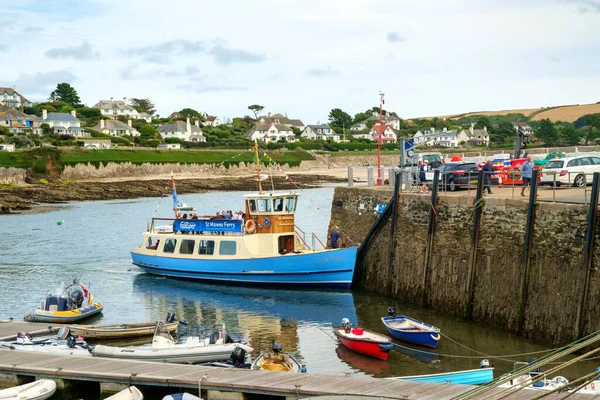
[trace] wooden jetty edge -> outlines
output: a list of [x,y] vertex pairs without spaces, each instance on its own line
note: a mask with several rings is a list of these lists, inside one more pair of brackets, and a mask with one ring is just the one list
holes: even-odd
[[[296,374],[262,371],[256,371],[187,365],[170,364],[91,357],[79,357],[60,355],[51,355],[4,349],[0,351],[0,374],[64,380],[127,384],[146,386],[197,389],[201,385],[202,390],[248,394],[278,396],[291,399],[312,396],[350,395],[402,399],[445,400],[471,390],[475,386],[463,385],[441,384],[391,380],[361,376],[341,376],[310,374]],[[521,390],[505,399],[531,399],[541,393],[536,391]],[[572,395],[571,400],[590,399],[588,395]],[[560,399],[565,393],[547,396],[548,399]],[[482,398],[492,393],[488,393],[477,398]]]

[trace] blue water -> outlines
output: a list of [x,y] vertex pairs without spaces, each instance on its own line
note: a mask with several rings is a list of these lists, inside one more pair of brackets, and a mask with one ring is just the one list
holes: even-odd
[[[163,319],[169,311],[187,321],[191,332],[206,332],[224,322],[232,337],[247,342],[256,349],[255,354],[268,349],[273,341],[280,341],[286,350],[297,356],[310,372],[340,375],[345,373],[384,376],[423,374],[477,368],[483,356],[462,346],[488,354],[501,355],[539,351],[548,348],[497,329],[466,322],[444,314],[391,300],[383,296],[358,292],[322,290],[310,291],[233,287],[167,279],[141,273],[131,262],[130,251],[142,243],[142,234],[156,209],[156,216],[171,217],[172,200],[166,197],[119,201],[77,202],[57,211],[19,215],[0,216],[0,231],[3,235],[0,245],[0,319],[12,318],[21,319],[24,313],[36,307],[48,291],[56,292],[62,283],[68,283],[76,276],[89,285],[92,293],[105,307],[103,314],[88,322],[95,323],[120,323]],[[332,336],[331,327],[338,324],[345,317],[365,328],[387,333],[380,320],[389,305],[394,305],[400,312],[440,327],[443,333],[460,342],[463,346],[443,337],[437,350],[395,348],[387,362],[366,358],[337,345]],[[297,223],[307,234],[314,232],[323,240],[328,229],[333,188],[302,190],[297,211]],[[179,199],[198,208],[198,214],[213,214],[224,209],[239,210],[243,204],[243,192],[182,195]],[[587,362],[559,374],[572,378],[594,370],[597,363]],[[493,358],[497,376],[512,369],[512,362]],[[524,355],[510,359],[525,361],[532,356]],[[444,357],[439,354],[469,356],[473,358]]]

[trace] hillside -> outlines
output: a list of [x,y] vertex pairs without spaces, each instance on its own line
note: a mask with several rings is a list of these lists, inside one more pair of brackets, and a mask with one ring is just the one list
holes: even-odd
[[[595,104],[573,105],[569,105],[550,107],[508,110],[490,111],[466,112],[468,113],[440,116],[437,118],[450,118],[455,119],[468,116],[477,115],[505,115],[515,113],[521,113],[535,121],[547,118],[554,122],[558,121],[573,122],[583,115],[595,113],[600,113],[600,103]],[[426,117],[430,118],[434,117]]]

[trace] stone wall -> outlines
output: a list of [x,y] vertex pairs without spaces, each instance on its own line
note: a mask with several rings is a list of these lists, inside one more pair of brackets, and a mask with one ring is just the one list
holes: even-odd
[[[438,205],[436,227],[433,237],[433,249],[429,265],[427,280],[424,282],[429,215],[431,204],[430,196],[400,194],[398,204],[398,214],[392,261],[390,265],[391,221],[388,220],[366,255],[364,263],[364,281],[357,284],[369,290],[390,295],[403,301],[419,303],[424,292],[425,305],[459,316],[464,316],[467,303],[468,268],[470,259],[474,209],[473,198],[441,196]],[[565,344],[577,338],[576,317],[581,298],[584,273],[584,239],[587,225],[586,221],[589,205],[540,203],[536,207],[536,215],[526,300],[524,310],[522,335],[553,344]],[[528,201],[486,198],[482,214],[480,238],[476,257],[472,319],[514,332],[518,330],[517,324],[520,272],[527,216]],[[358,244],[363,239],[377,218],[372,211],[380,197],[388,200],[393,195],[391,190],[337,187],[335,192],[331,218]],[[585,313],[585,333],[590,333],[600,329],[600,281],[593,271]],[[597,237],[594,266],[598,266],[600,241]]]
[[20,184],[25,182],[26,170],[18,168],[0,168],[0,184]]

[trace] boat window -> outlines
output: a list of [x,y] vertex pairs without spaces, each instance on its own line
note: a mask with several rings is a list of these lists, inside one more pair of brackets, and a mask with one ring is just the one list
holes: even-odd
[[193,254],[194,246],[195,244],[195,240],[182,240],[179,253],[182,254]]
[[211,240],[200,240],[199,243],[198,254],[203,255],[213,255],[214,253],[214,244],[215,242]]
[[294,251],[294,236],[292,235],[287,235],[283,236],[280,236],[278,240],[278,250],[280,254],[286,254],[290,252]]
[[271,200],[269,199],[259,199],[257,200],[258,204],[258,212],[271,212]]
[[235,255],[236,253],[236,241],[221,241],[220,243],[219,254],[222,255]]
[[274,208],[273,206],[274,211],[283,211],[283,203],[284,199],[282,198],[277,198],[273,200],[274,204]]
[[296,203],[296,198],[292,197],[288,197],[287,199],[286,197],[286,211],[291,212],[295,211]]
[[256,201],[254,200],[249,200],[249,204],[250,212],[255,213],[256,211]]
[[171,238],[167,238],[165,242],[165,244],[163,248],[163,252],[168,253],[174,253],[175,248],[177,241],[176,239]]
[[156,237],[148,237],[148,240],[146,244],[146,249],[151,250],[157,250],[160,242],[160,239]]

